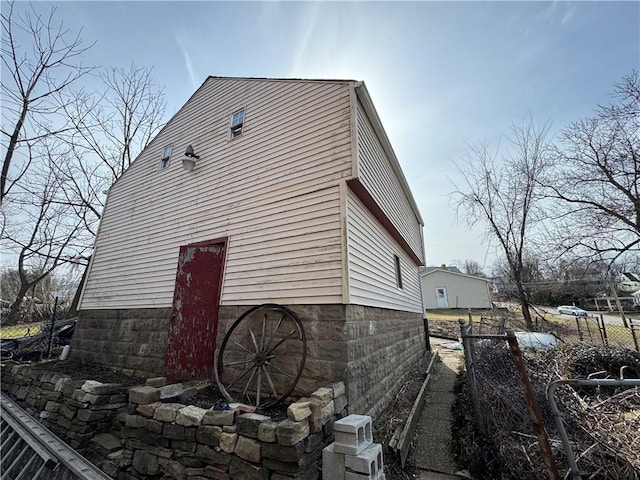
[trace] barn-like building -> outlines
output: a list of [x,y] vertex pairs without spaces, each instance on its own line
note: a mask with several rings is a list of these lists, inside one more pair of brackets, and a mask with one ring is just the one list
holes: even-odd
[[364,83],[355,81],[300,80],[209,77],[152,141],[110,189],[79,307],[79,319],[72,345],[72,356],[83,361],[114,366],[143,375],[164,374],[195,378],[211,376],[214,352],[231,323],[250,307],[267,303],[283,304],[298,315],[306,331],[307,360],[296,390],[305,393],[331,381],[345,380],[351,413],[376,413],[397,393],[406,373],[424,351],[423,312],[419,273],[424,257],[421,216]]

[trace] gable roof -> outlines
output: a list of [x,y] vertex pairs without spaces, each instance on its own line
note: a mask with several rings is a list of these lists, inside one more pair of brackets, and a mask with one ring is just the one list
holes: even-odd
[[461,272],[456,268],[457,272],[451,271],[451,270],[439,267],[426,267],[424,271],[420,273],[421,278],[422,277],[432,274],[436,272],[440,272],[456,276],[463,277],[476,280],[481,280],[489,283],[493,280],[482,277],[471,275],[465,274]]

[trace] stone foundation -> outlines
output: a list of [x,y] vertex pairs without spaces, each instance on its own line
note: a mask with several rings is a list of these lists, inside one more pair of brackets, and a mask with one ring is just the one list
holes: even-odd
[[[345,381],[349,402],[349,412],[375,416],[390,402],[406,379],[408,372],[425,350],[422,314],[355,305],[287,305],[302,321],[307,341],[307,355],[304,372],[297,385],[293,396],[308,395],[320,386],[340,381]],[[158,309],[98,310],[80,311],[71,349],[71,358],[85,362],[107,365],[141,376],[162,375],[171,308]],[[218,346],[222,341],[228,327],[251,306],[222,306],[219,311]]]
[[158,375],[163,372],[165,352],[171,308],[153,309],[93,310],[80,310],[78,320],[72,340],[70,358],[85,363],[105,365],[117,368],[129,374],[145,377]]

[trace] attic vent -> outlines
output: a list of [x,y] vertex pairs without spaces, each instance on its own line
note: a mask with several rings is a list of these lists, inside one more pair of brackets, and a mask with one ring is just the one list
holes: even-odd
[[245,113],[243,108],[242,110],[235,112],[232,116],[230,130],[230,136],[232,139],[236,137],[241,135],[243,130],[244,117]]
[[172,145],[169,145],[164,147],[160,163],[160,169],[163,169],[168,167],[171,154],[172,154]]

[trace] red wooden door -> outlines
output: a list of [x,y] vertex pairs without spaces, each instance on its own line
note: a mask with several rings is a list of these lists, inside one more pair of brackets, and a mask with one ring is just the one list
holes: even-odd
[[208,379],[212,378],[214,356],[218,323],[218,311],[225,254],[225,242],[216,241],[208,243],[180,246],[174,294],[172,316],[170,321],[165,359],[165,375],[172,379]]

